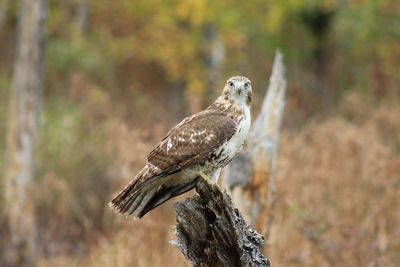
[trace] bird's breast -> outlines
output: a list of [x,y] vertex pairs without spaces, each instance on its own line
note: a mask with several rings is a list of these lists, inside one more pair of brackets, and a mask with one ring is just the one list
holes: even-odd
[[249,108],[245,108],[243,112],[243,114],[238,124],[237,130],[231,139],[231,144],[233,149],[236,150],[240,149],[243,145],[247,137],[248,133],[250,129],[251,121],[251,117]]
[[238,124],[237,129],[233,136],[225,143],[224,143],[220,149],[216,151],[216,155],[218,155],[218,163],[219,167],[223,167],[230,162],[237,153],[241,151],[250,129],[251,121],[250,109],[247,107],[243,110],[241,118],[238,119]]

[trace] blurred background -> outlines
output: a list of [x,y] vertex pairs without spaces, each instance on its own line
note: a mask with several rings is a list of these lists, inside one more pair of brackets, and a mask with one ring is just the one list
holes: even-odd
[[[183,118],[206,107],[218,96],[229,76],[242,75],[251,78],[254,92],[253,117],[257,116],[268,85],[274,54],[278,47],[282,52],[287,69],[288,89],[277,164],[277,201],[267,255],[274,266],[400,266],[400,2],[396,0],[263,0],[233,1],[189,0],[185,1],[77,0],[62,1],[50,0],[38,9],[47,10],[47,19],[44,24],[43,53],[33,65],[40,69],[40,62],[44,61],[44,70],[36,71],[43,89],[32,105],[39,108],[35,135],[36,151],[32,153],[35,168],[29,193],[25,198],[31,210],[26,213],[34,240],[35,262],[39,266],[189,266],[179,251],[167,242],[173,238],[174,212],[171,201],[137,221],[117,216],[106,206],[114,193],[130,180],[142,166],[148,153],[170,128]],[[17,120],[12,108],[20,95],[15,93],[24,62],[17,63],[23,42],[35,42],[35,38],[17,38],[21,23],[25,1],[0,0],[0,166],[2,194],[7,191],[9,166],[6,160],[12,149],[13,122]],[[0,199],[0,266],[18,262],[10,249],[15,221],[25,221],[24,217],[10,218],[13,201],[6,197]]]

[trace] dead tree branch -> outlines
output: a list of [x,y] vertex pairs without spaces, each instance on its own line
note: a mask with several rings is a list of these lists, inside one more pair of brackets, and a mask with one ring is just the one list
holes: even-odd
[[260,113],[253,124],[246,145],[246,149],[229,164],[223,180],[225,186],[228,190],[234,202],[243,213],[245,219],[249,221],[251,226],[254,227],[265,236],[268,242],[275,203],[276,193],[275,183],[276,163],[278,149],[280,128],[283,117],[283,111],[285,100],[286,83],[285,72],[285,67],[283,63],[283,54],[277,51],[274,62],[268,89],[264,99]]
[[176,214],[177,218],[176,232],[177,240],[171,242],[179,248],[186,258],[195,266],[207,267],[222,266],[262,266],[269,267],[271,262],[263,256],[262,249],[263,237],[247,225],[244,221],[238,209],[234,207],[230,198],[226,192],[222,193],[220,189],[216,186],[212,186],[201,180],[197,186],[197,191],[199,195],[181,202],[175,203]]

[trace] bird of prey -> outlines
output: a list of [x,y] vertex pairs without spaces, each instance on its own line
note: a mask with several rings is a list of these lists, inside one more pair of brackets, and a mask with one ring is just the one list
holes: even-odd
[[131,182],[110,202],[110,206],[121,213],[132,215],[136,218],[140,218],[150,211],[171,198],[184,193],[194,188],[201,177],[211,177],[213,182],[217,182],[221,169],[228,164],[241,149],[247,136],[251,122],[250,108],[252,97],[252,89],[250,80],[246,77],[236,76],[228,79],[221,95],[207,109],[186,118],[169,131],[165,138],[149,153],[146,164]]

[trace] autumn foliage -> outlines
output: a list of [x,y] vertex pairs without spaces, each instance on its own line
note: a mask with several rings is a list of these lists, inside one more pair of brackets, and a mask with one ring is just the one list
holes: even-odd
[[[36,157],[35,192],[31,197],[34,204],[37,223],[38,266],[189,266],[179,251],[167,242],[173,238],[174,212],[170,201],[139,221],[126,219],[113,213],[106,205],[114,193],[136,174],[145,160],[146,155],[173,125],[185,116],[207,106],[218,94],[227,77],[240,74],[251,78],[254,90],[253,118],[257,115],[267,86],[275,50],[279,47],[284,55],[288,81],[286,106],[278,153],[276,206],[267,255],[274,266],[400,266],[400,95],[400,55],[399,18],[400,6],[397,0],[363,1],[298,0],[284,1],[218,1],[204,0],[182,1],[132,1],[128,0],[100,1],[81,0],[65,1],[48,0],[43,100]],[[4,151],[12,73],[15,50],[18,1],[2,0],[0,7],[0,151]],[[11,238],[2,197],[0,203],[0,265],[3,266],[3,252]],[[0,153],[0,172],[3,176],[5,153]]]

